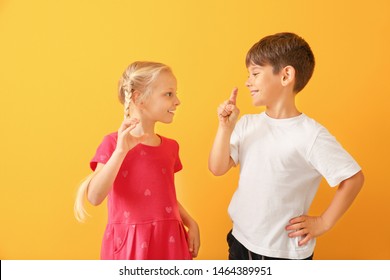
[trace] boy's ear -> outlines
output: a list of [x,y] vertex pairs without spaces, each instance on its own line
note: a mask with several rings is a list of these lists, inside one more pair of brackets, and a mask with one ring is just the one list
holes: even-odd
[[283,68],[281,72],[281,82],[283,86],[286,86],[295,81],[295,68],[289,65]]

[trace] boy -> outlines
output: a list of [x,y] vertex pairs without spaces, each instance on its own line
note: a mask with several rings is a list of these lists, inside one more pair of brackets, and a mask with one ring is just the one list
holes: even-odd
[[[237,122],[240,110],[236,107],[237,89],[233,90],[230,98],[218,107],[219,125],[209,159],[209,169],[216,176],[224,175],[231,167],[240,165],[240,175],[238,187],[231,200],[228,211],[233,223],[233,229],[228,233],[229,259],[312,259],[315,245],[315,238],[330,230],[350,206],[362,187],[364,179],[360,166],[356,162],[324,127],[298,110],[295,104],[295,97],[306,85],[313,73],[315,62],[313,53],[305,40],[293,33],[280,33],[264,37],[250,49],[245,60],[249,75],[246,85],[250,91],[254,106],[265,106],[265,112],[253,115],[245,115]],[[323,176],[332,187],[339,185],[334,197],[328,208],[318,217],[306,215]]]

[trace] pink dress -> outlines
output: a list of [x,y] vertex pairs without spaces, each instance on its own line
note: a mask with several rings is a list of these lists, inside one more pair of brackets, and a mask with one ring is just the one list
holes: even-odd
[[[134,259],[141,260],[152,259],[169,260],[192,259],[187,243],[187,234],[180,216],[177,201],[174,182],[174,174],[183,168],[178,154],[179,146],[176,141],[160,136],[161,140],[160,146],[150,146],[139,144],[129,151],[122,164],[107,199],[108,213],[108,221],[102,242],[101,259]],[[98,163],[106,164],[116,147],[117,133],[113,133],[105,136],[90,164],[94,171]]]

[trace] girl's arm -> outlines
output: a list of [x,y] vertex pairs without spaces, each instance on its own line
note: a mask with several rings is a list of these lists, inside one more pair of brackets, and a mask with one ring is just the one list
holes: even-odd
[[94,173],[94,175],[89,183],[87,191],[87,198],[90,203],[95,206],[101,204],[111,189],[114,181],[116,177],[124,158],[126,155],[126,153],[115,150],[110,158],[106,164],[98,163]]
[[200,245],[200,236],[198,224],[196,222],[188,213],[180,203],[178,200],[178,202],[179,212],[184,224],[188,229],[188,242],[189,250],[193,257],[197,257]]
[[364,181],[364,176],[361,170],[353,176],[341,182],[329,206],[320,217],[315,217],[304,215],[291,219],[289,224],[286,228],[287,231],[293,230],[294,232],[289,233],[289,237],[303,236],[304,237],[299,243],[299,245],[305,245],[310,240],[330,230],[347,210],[351,205],[362,188]]
[[114,181],[123,161],[129,150],[130,150],[139,143],[145,140],[148,136],[145,134],[139,137],[134,137],[129,133],[139,124],[139,120],[134,118],[132,119],[128,118],[123,121],[118,131],[117,145],[112,155],[106,164],[98,163],[97,167],[87,187],[87,199],[91,204],[96,206],[103,202],[103,201],[111,189]]
[[226,101],[219,106],[217,111],[219,119],[219,126],[217,132],[209,157],[209,161],[208,163],[209,169],[214,175],[219,176],[225,174],[232,167],[236,165],[233,160],[230,156],[230,138],[233,131],[239,115],[239,110],[236,106],[237,89],[235,88],[232,92],[229,100]]

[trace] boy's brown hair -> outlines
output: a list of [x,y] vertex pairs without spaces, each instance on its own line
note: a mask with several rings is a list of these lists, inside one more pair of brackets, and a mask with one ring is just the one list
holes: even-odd
[[263,66],[270,65],[273,67],[273,73],[276,74],[284,67],[290,65],[295,69],[295,77],[294,92],[297,93],[303,89],[310,79],[313,73],[315,65],[315,59],[312,51],[308,43],[304,39],[293,33],[289,33],[279,33],[267,36],[263,38],[252,46],[248,52],[246,58],[246,66],[248,67],[252,64]]

